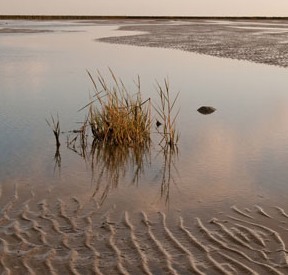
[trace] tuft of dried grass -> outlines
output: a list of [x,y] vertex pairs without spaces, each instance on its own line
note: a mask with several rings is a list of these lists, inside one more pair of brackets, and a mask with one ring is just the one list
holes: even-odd
[[96,98],[83,108],[89,107],[89,113],[88,118],[92,133],[95,140],[101,142],[111,145],[130,146],[130,147],[142,145],[150,141],[151,123],[151,103],[150,98],[144,101],[142,100],[140,86],[140,79],[138,76],[137,89],[136,94],[130,95],[121,79],[117,79],[111,69],[110,72],[112,79],[112,86],[108,85],[99,71],[95,80],[89,72],[87,72],[94,86],[95,91],[94,98]]

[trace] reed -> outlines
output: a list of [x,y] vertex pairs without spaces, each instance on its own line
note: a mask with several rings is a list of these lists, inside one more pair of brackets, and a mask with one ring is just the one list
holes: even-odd
[[112,70],[109,70],[109,79],[103,77],[98,70],[96,76],[92,76],[90,72],[87,72],[94,88],[94,94],[90,97],[90,102],[78,111],[86,110],[87,112],[84,121],[79,129],[71,131],[72,135],[67,138],[67,147],[72,150],[83,158],[85,162],[89,162],[92,174],[91,180],[95,183],[95,189],[92,197],[98,197],[100,205],[102,205],[110,192],[119,186],[120,180],[132,175],[131,184],[137,184],[139,179],[144,172],[151,164],[152,109],[156,111],[152,116],[158,119],[156,121],[157,131],[160,135],[160,142],[161,148],[160,153],[163,153],[163,170],[160,171],[162,175],[161,193],[161,197],[164,198],[166,203],[169,201],[170,183],[174,181],[171,170],[174,165],[174,159],[178,152],[177,143],[179,135],[176,129],[176,121],[179,111],[175,112],[177,98],[178,100],[179,93],[174,97],[170,96],[169,82],[165,80],[162,86],[157,82],[157,90],[159,97],[159,104],[152,104],[150,98],[143,100],[141,93],[141,86],[139,76],[135,83],[136,88],[134,93],[128,92],[122,80],[116,77]]
[[94,86],[95,91],[94,98],[89,104],[84,107],[89,107],[88,118],[92,133],[95,140],[111,145],[128,146],[138,146],[146,143],[150,141],[151,121],[151,104],[150,99],[143,101],[141,94],[140,78],[138,76],[137,90],[134,94],[130,94],[127,90],[122,80],[115,77],[114,73],[110,69],[110,73],[112,78],[112,86],[108,85],[102,75],[98,71],[96,81],[88,71],[88,74]]
[[56,118],[54,118],[52,114],[51,117],[51,122],[47,119],[45,119],[47,124],[52,130],[55,137],[56,142],[56,146],[59,150],[60,144],[61,146],[59,137],[60,135],[60,125],[58,113]]
[[[162,137],[160,144],[164,147],[168,146],[174,150],[179,138],[179,134],[176,128],[176,119],[179,113],[180,109],[175,112],[175,104],[179,95],[179,91],[175,97],[176,98],[171,98],[170,93],[169,83],[167,79],[164,80],[164,86],[157,82],[157,92],[160,99],[160,103],[154,105],[154,109],[159,117],[156,123],[158,132]],[[161,125],[161,129],[159,129]]]

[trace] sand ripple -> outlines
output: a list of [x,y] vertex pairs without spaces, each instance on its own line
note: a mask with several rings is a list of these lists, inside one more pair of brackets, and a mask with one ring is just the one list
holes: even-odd
[[10,196],[1,196],[0,237],[0,274],[7,274],[287,274],[288,270],[287,250],[286,246],[288,225],[288,216],[286,211],[279,207],[263,207],[257,204],[249,209],[233,206],[224,213],[211,217],[195,216],[185,210],[175,214],[161,212],[121,210],[113,208],[105,212],[95,206],[95,201],[82,202],[79,198],[57,198],[37,201],[37,197],[30,194],[30,198],[22,201],[16,187]]

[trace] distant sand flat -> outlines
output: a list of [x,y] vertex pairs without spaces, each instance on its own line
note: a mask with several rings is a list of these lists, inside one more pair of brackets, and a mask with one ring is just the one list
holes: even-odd
[[0,27],[0,33],[42,33],[53,32],[50,30],[38,30],[34,29],[18,28],[3,28],[1,29]]
[[243,60],[247,60],[252,62],[288,67],[288,50],[287,46],[288,36],[288,20],[248,20],[244,21],[238,20],[227,21],[223,20],[183,20],[180,25],[178,21],[167,21],[155,20],[153,24],[133,24],[119,27],[119,29],[125,31],[140,31],[145,33],[135,35],[115,37],[106,37],[99,40],[111,43],[129,44],[139,46],[156,47],[160,47],[176,49],[214,56]]

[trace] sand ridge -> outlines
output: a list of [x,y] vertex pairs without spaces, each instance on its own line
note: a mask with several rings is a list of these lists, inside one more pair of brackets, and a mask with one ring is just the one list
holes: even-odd
[[1,197],[0,236],[0,272],[10,274],[85,274],[248,274],[286,274],[288,269],[287,250],[286,246],[288,225],[288,214],[286,210],[280,207],[263,207],[259,205],[255,205],[249,208],[242,208],[234,206],[221,214],[215,215],[209,218],[186,211],[179,211],[177,215],[171,215],[169,211],[163,210],[157,212],[147,210],[137,211],[121,209],[114,206],[104,211],[94,199],[83,201],[77,197],[62,197],[53,193],[45,198],[40,198],[35,191],[28,190],[19,192],[17,184],[11,190],[10,194]]

